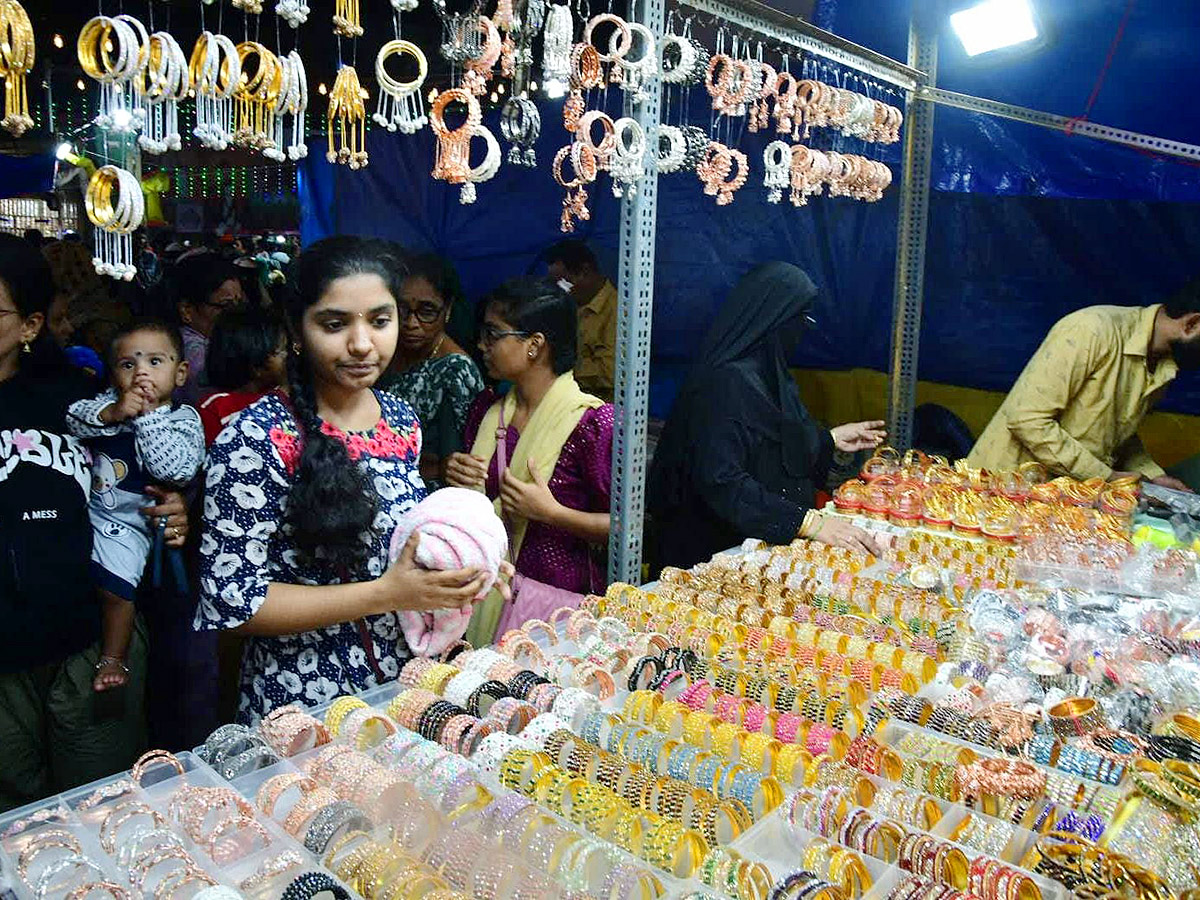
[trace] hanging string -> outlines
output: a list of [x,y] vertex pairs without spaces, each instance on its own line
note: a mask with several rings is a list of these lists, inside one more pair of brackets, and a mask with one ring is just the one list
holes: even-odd
[[1119,46],[1122,41],[1126,27],[1136,4],[1137,0],[1127,0],[1125,9],[1109,48],[1106,58],[1096,79],[1082,114],[1069,119],[1064,127],[1065,134],[1071,135],[1078,124],[1087,120],[1099,96]]

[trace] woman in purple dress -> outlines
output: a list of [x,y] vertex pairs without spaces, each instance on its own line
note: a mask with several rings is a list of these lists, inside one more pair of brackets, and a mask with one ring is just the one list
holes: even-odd
[[[451,485],[485,490],[498,504],[509,529],[513,562],[519,576],[577,594],[604,590],[605,552],[609,532],[613,418],[613,406],[581,391],[573,376],[577,337],[576,307],[572,298],[547,279],[525,279],[506,283],[488,302],[479,345],[490,376],[514,385],[504,397],[477,401],[466,425],[465,442],[472,452],[452,454],[447,463],[447,478]],[[477,646],[492,642],[501,611],[493,604],[480,604],[467,637]],[[508,469],[501,472],[500,434]]]

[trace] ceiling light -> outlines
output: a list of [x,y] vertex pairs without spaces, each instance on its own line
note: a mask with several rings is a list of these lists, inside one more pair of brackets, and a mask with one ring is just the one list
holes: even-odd
[[71,143],[63,141],[57,147],[55,153],[56,158],[61,161],[65,160],[74,154],[74,149]]
[[960,40],[967,55],[972,56],[1031,41],[1037,38],[1039,33],[1029,0],[985,0],[972,6],[954,13],[950,17],[950,25]]

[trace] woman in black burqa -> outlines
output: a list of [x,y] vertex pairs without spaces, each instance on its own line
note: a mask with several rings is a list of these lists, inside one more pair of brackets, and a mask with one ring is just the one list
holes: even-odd
[[[787,354],[803,334],[817,290],[811,279],[796,266],[778,261],[757,266],[737,283],[709,330],[697,362],[680,393],[657,448],[648,483],[648,506],[653,518],[660,566],[689,567],[752,537],[783,545],[797,537],[831,466],[835,450],[849,453],[878,446],[884,438],[883,422],[852,423],[830,430],[815,422],[803,404],[787,366]],[[842,518],[828,516],[811,519],[804,536],[835,546],[880,552],[870,535]]]

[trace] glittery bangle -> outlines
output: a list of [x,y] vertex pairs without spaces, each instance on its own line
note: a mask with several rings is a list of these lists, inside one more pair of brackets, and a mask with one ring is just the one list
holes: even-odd
[[[508,687],[502,682],[489,680],[481,683],[471,692],[465,705],[467,712],[474,716],[481,718],[486,717],[496,701],[509,696]],[[535,687],[542,687],[545,685],[535,685]]]
[[261,863],[253,873],[241,882],[239,886],[242,891],[248,893],[252,892],[272,879],[291,869],[303,866],[305,861],[297,851],[288,850]]
[[509,680],[508,689],[512,696],[522,701],[526,699],[533,688],[540,684],[550,683],[547,679],[529,670],[522,670]]
[[515,735],[520,733],[532,720],[537,714],[536,709],[515,696],[498,699],[492,706],[486,718],[498,723],[510,734]]
[[465,715],[466,711],[452,703],[444,700],[439,700],[431,705],[422,713],[417,725],[417,732],[428,741],[437,742],[447,723],[456,716]]
[[259,746],[255,746],[241,753],[220,767],[219,772],[226,780],[230,781],[247,774],[279,763],[280,759],[276,752],[264,743]]
[[370,831],[373,825],[364,813],[355,805],[347,801],[338,801],[321,809],[313,819],[306,832],[304,840],[305,847],[316,856],[322,857],[327,847],[335,835],[343,829]]
[[541,713],[550,712],[555,702],[564,689],[556,683],[538,684],[531,691],[527,701]]
[[239,724],[227,724],[219,727],[208,736],[203,745],[196,750],[196,755],[211,765],[218,765],[229,757],[250,748],[262,740],[247,727]]

